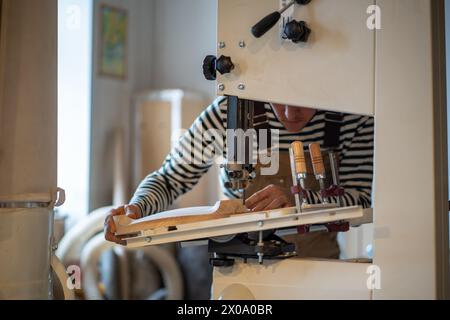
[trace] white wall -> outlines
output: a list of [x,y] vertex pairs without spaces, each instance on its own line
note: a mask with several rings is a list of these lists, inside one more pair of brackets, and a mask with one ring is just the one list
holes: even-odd
[[[154,23],[153,15],[154,11],[154,2],[147,0],[135,0],[131,1],[125,0],[95,0],[94,19],[93,89],[92,120],[91,172],[90,183],[90,210],[112,204],[113,166],[113,142],[114,130],[118,127],[125,128],[125,141],[130,141],[131,113],[132,97],[134,93],[151,87],[153,35]],[[107,3],[128,10],[129,19],[128,32],[129,37],[128,46],[128,74],[126,80],[113,79],[98,75],[99,37],[99,3]],[[126,145],[125,160],[126,171],[130,173],[130,148]]]
[[[191,90],[203,94],[207,100],[213,100],[215,96],[215,82],[205,80],[202,71],[202,61],[208,55],[216,53],[217,17],[217,0],[155,0],[154,61],[152,81],[154,89],[177,88]],[[206,178],[210,186],[217,186],[217,188],[209,188],[208,193],[209,204],[216,202],[221,194],[218,184],[218,167],[213,167]]]
[[177,88],[193,90],[204,94],[209,97],[213,97],[215,84],[204,79],[202,72],[202,63],[205,56],[216,53],[216,14],[217,0],[155,0],[155,16],[154,61],[153,84],[155,89],[168,88]]

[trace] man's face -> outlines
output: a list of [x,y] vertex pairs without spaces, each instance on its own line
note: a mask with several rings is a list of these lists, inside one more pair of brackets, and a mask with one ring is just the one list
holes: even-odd
[[316,113],[315,109],[306,108],[302,107],[297,107],[275,104],[273,104],[273,108],[276,115],[278,119],[284,126],[289,132],[299,132],[309,123]]

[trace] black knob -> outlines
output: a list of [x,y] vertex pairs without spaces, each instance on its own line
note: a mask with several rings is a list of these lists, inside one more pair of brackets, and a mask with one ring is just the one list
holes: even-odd
[[309,4],[312,0],[295,0],[288,3],[285,7],[278,11],[273,12],[268,15],[261,20],[255,25],[252,27],[251,31],[255,38],[259,38],[261,37],[274,27],[280,19],[282,14],[292,6],[296,3],[299,5],[305,5]]
[[235,67],[230,57],[226,56],[221,56],[216,62],[216,70],[223,75],[224,74],[231,73],[232,69],[233,71]]
[[283,38],[285,39],[289,39],[295,43],[303,42],[307,42],[311,33],[311,30],[303,20],[299,22],[295,20],[291,21],[285,25]]
[[207,80],[216,80],[217,76],[217,70],[221,75],[226,74],[231,72],[235,67],[230,57],[226,56],[221,56],[218,60],[214,55],[209,55],[204,59],[203,64],[203,74]]
[[203,73],[206,79],[209,80],[213,81],[216,80],[216,57],[212,55],[210,55],[206,57],[203,62]]

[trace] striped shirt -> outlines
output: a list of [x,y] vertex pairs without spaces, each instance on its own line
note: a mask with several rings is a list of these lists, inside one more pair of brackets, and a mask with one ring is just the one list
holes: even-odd
[[[191,190],[199,181],[204,174],[218,161],[217,157],[222,156],[226,158],[226,128],[227,98],[221,97],[213,102],[196,120],[190,129],[181,137],[179,141],[169,154],[160,169],[146,177],[141,183],[135,193],[130,203],[138,206],[145,216],[164,211],[180,196]],[[371,193],[373,172],[374,128],[374,121],[372,117],[345,114],[340,129],[340,144],[338,150],[340,157],[339,177],[345,192],[343,199],[346,206],[359,205],[366,207],[371,207]],[[269,103],[265,107],[270,129],[279,130],[279,148],[281,152],[288,151],[293,141],[302,141],[306,147],[313,142],[324,144],[325,118],[325,112],[319,110],[312,119],[300,133],[293,133],[286,130],[283,125],[277,118]],[[220,176],[223,192],[230,198],[241,198],[240,192],[229,190],[224,187],[227,177],[226,173],[222,168]],[[308,191],[308,202],[312,204],[320,203],[320,194],[316,191]],[[214,131],[223,137],[216,138],[201,139],[205,132]],[[336,202],[337,198],[330,200]]]

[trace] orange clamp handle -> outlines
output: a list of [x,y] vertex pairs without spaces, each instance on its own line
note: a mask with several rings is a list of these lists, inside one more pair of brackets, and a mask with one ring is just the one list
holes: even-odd
[[314,173],[317,176],[325,176],[325,172],[326,173],[320,145],[319,143],[311,143],[309,147]]
[[293,152],[295,165],[296,174],[306,174],[307,172],[307,168],[305,159],[304,146],[302,142],[298,141],[292,143],[291,146]]

